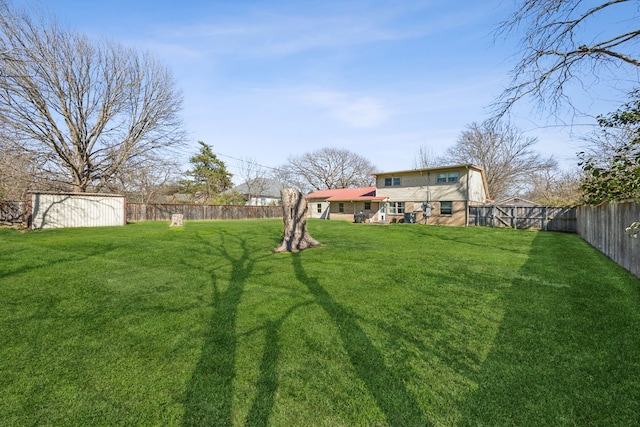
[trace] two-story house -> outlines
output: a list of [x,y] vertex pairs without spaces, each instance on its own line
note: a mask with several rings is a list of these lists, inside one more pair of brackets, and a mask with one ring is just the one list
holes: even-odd
[[354,214],[363,214],[367,222],[385,223],[404,222],[413,222],[427,224],[454,225],[468,225],[469,206],[484,204],[489,198],[485,173],[481,168],[471,165],[457,165],[444,167],[376,173],[376,187],[353,188],[316,191],[305,196],[309,206],[309,216],[313,218],[350,220],[354,221]]
[[411,222],[446,225],[468,225],[468,214],[470,205],[483,204],[489,199],[486,176],[482,168],[472,165],[457,165],[451,166],[390,172],[383,172],[375,174],[376,180],[376,196],[386,197],[386,202],[378,216],[384,218],[384,222]]

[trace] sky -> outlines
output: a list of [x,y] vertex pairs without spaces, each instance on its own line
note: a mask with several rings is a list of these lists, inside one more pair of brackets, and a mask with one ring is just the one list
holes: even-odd
[[[515,63],[516,40],[495,39],[492,33],[499,21],[511,12],[509,0],[326,0],[322,1],[286,0],[121,0],[99,1],[73,0],[40,0],[63,24],[97,39],[106,39],[152,53],[171,69],[184,98],[183,118],[189,137],[183,155],[185,161],[198,150],[197,140],[207,142],[237,177],[243,160],[274,168],[287,162],[287,158],[327,147],[347,149],[370,160],[380,172],[413,169],[418,150],[422,147],[437,155],[443,155],[469,124],[489,118],[490,105],[509,83],[509,71]],[[538,138],[535,149],[545,156],[554,156],[565,169],[577,164],[579,124],[594,125],[594,120],[569,120],[578,126],[558,126],[558,122],[525,102],[518,105],[511,120],[526,136]],[[596,114],[613,111],[593,101]]]

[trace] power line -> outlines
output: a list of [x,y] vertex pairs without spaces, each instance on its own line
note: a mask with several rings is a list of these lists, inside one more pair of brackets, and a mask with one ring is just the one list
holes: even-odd
[[227,155],[217,152],[214,153],[219,156],[228,158],[245,163],[249,163],[263,168],[270,169],[275,171],[279,170],[279,168],[263,165],[251,160],[242,159]]
[[576,123],[574,124],[566,124],[544,125],[535,125],[531,128],[527,129],[522,132],[526,133],[533,132],[537,130],[551,129],[556,128],[566,129],[570,129],[574,127],[587,127],[594,128],[600,126],[595,123]]

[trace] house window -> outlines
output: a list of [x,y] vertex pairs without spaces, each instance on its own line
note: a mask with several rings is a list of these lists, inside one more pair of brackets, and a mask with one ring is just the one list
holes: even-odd
[[317,213],[322,213],[322,205],[323,204],[319,203],[317,205]]
[[366,210],[370,210],[371,208],[371,202],[365,202],[364,205],[364,209]]
[[440,215],[452,215],[453,213],[453,209],[452,202],[450,201],[441,201],[440,204]]
[[405,209],[405,202],[390,202],[389,213],[392,214],[403,214]]
[[385,186],[400,186],[401,184],[401,178],[399,177],[388,177],[390,178],[385,178],[384,183]]
[[340,213],[344,213],[344,203],[339,203],[338,206],[338,210]]
[[456,171],[457,172],[442,173],[438,173],[437,176],[437,183],[453,183],[458,182],[459,177],[459,173]]

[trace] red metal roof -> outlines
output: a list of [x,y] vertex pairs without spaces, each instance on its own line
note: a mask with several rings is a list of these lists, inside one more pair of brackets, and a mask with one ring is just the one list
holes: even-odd
[[379,201],[387,199],[383,196],[376,196],[376,186],[372,186],[368,187],[333,189],[317,191],[304,196],[307,199],[323,199],[327,201]]

